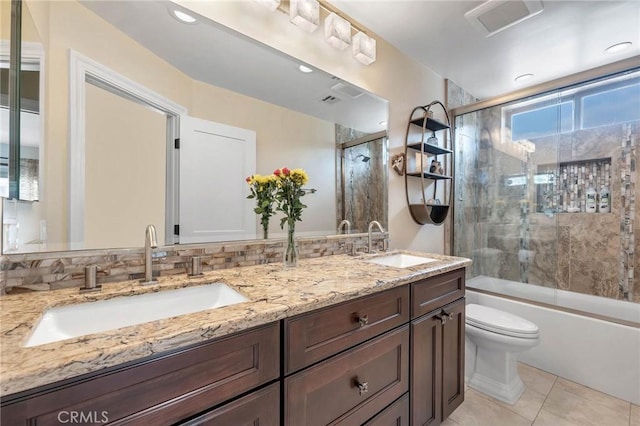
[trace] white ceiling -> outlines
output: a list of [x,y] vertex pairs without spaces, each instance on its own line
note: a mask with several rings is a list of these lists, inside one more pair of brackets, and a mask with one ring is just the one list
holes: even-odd
[[[479,1],[436,0],[329,0],[333,5],[358,22],[368,28],[411,57],[422,63],[443,77],[451,80],[476,97],[482,99],[495,96],[635,56],[640,55],[640,1],[580,0],[565,1],[543,0],[543,12],[489,37],[482,35],[465,19],[464,14],[483,3]],[[606,47],[624,41],[633,42],[632,47],[616,54],[603,53]],[[533,78],[520,83],[514,83],[514,77],[527,73],[535,74]]]

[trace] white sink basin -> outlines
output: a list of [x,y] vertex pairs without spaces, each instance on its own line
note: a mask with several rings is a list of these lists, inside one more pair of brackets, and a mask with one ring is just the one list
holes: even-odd
[[399,268],[405,268],[437,261],[437,259],[415,256],[401,253],[399,254],[394,254],[386,256],[378,257],[368,260],[368,262],[381,265],[394,267]]
[[26,343],[25,348],[81,336],[148,322],[231,305],[250,300],[223,283],[210,284],[136,295],[118,297],[111,299],[52,308],[46,311]]

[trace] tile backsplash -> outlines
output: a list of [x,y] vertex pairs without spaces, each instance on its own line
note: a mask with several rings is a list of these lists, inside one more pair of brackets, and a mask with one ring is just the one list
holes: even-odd
[[[88,265],[98,265],[97,284],[103,284],[140,278],[144,275],[144,248],[116,249],[64,252],[30,253],[25,254],[5,255],[0,258],[0,293],[6,293],[32,291],[43,291],[84,286],[84,268]],[[281,262],[284,249],[284,240],[270,239],[219,243],[166,246],[154,250],[154,273],[163,276],[187,273],[191,256],[203,256],[202,265],[203,272],[236,267]],[[368,243],[368,234],[353,234],[318,237],[298,237],[298,244],[300,259],[350,253],[353,246],[359,252],[364,250]],[[375,250],[382,250],[384,238],[388,238],[388,234],[374,234]]]

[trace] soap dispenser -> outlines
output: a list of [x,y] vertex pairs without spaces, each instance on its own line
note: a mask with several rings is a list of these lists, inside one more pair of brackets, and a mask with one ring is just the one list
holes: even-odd
[[599,210],[600,213],[609,213],[610,211],[610,192],[608,186],[604,185],[601,189],[600,191]]
[[597,209],[597,194],[593,186],[589,186],[587,190],[586,191],[586,195],[585,212],[590,213],[595,213]]

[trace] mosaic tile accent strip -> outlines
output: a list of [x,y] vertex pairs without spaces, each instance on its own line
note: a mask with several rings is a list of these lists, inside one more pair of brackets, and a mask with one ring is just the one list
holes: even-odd
[[637,165],[636,148],[637,123],[629,123],[624,126],[624,135],[621,142],[620,172],[621,186],[620,239],[621,246],[620,263],[620,290],[624,300],[640,302],[640,294],[634,288],[634,273],[636,261],[635,245],[635,226],[637,215],[635,207],[635,184],[637,176],[636,165]]
[[[142,278],[144,274],[144,249],[136,249],[103,250],[64,252],[32,253],[0,257],[0,289],[2,294],[35,291],[43,291],[84,286],[84,266],[98,264],[97,283],[104,284]],[[154,275],[167,276],[187,273],[191,256],[203,256],[202,266],[203,272],[238,267],[282,262],[284,240],[272,239],[206,244],[198,244],[169,246],[156,249],[155,253],[164,255],[154,259]],[[368,244],[368,234],[352,234],[320,237],[298,237],[299,255],[301,259],[312,258],[366,251]],[[375,233],[373,238],[374,250],[379,251],[383,249],[384,239],[388,239],[388,233]]]

